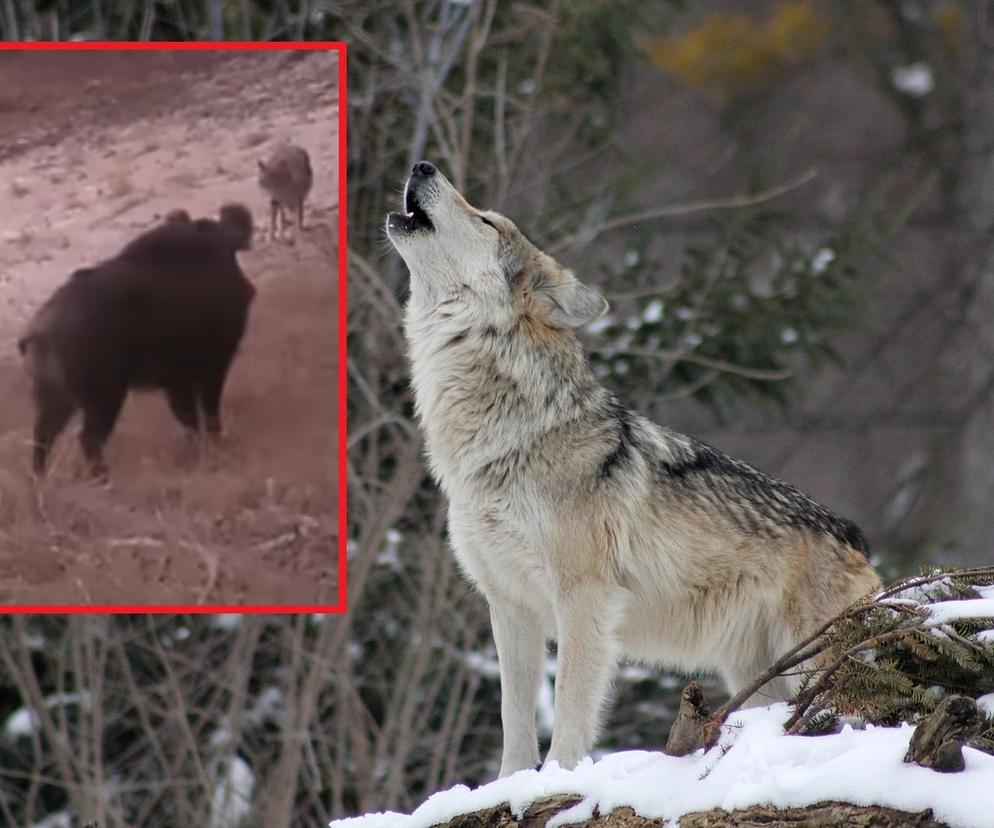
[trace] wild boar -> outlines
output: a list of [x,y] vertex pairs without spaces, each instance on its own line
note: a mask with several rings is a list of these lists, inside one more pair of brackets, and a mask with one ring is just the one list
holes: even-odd
[[32,381],[35,406],[33,468],[38,475],[44,473],[54,443],[77,409],[82,410],[81,446],[93,476],[106,476],[103,450],[130,390],[163,390],[174,415],[184,427],[217,436],[221,432],[220,401],[230,365],[244,333],[255,290],[237,262],[236,251],[245,249],[251,242],[252,216],[243,205],[224,206],[217,220],[172,217],[130,242],[118,255],[94,266],[75,271],[39,309],[18,345]]

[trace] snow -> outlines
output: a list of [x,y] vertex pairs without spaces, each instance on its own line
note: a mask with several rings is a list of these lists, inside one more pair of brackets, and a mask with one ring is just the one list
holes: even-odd
[[932,91],[935,85],[933,73],[929,65],[921,62],[917,62],[906,66],[896,67],[891,72],[891,81],[896,90],[904,94],[914,97],[923,97]]
[[270,721],[278,722],[282,721],[284,706],[284,699],[282,691],[276,686],[268,686],[259,695],[255,703],[246,713],[246,720],[253,725],[258,726]]
[[491,678],[496,678],[500,676],[499,664],[495,650],[485,654],[474,651],[466,652],[465,658],[465,662],[468,667],[486,677]]
[[834,260],[836,255],[833,249],[825,247],[818,250],[812,259],[811,264],[811,270],[812,274],[817,275],[822,274]]
[[658,299],[653,299],[645,308],[642,315],[644,322],[651,324],[658,322],[662,319],[664,312],[664,303]]
[[783,735],[782,726],[790,712],[786,703],[739,712],[723,730],[721,742],[714,749],[679,758],[645,750],[614,753],[596,762],[585,758],[573,772],[552,766],[541,771],[527,770],[472,790],[462,784],[433,795],[412,814],[382,813],[331,822],[334,828],[427,828],[466,813],[507,803],[518,816],[535,800],[558,794],[580,794],[584,800],[548,824],[554,826],[588,818],[596,807],[601,814],[626,805],[645,818],[674,820],[686,813],[716,808],[737,809],[761,803],[781,807],[802,807],[826,800],[838,800],[860,805],[874,804],[915,812],[931,807],[936,819],[965,828],[990,828],[994,802],[994,757],[972,748],[964,749],[966,769],[959,773],[942,774],[902,761],[914,727],[885,728],[868,725],[864,731],[845,726],[840,733],[815,737]]
[[957,600],[939,602],[928,604],[926,608],[931,616],[931,620],[928,626],[935,626],[959,619],[994,618],[994,598],[978,598],[980,599]]
[[797,342],[799,338],[799,334],[795,328],[791,327],[786,327],[781,332],[781,339],[782,343],[789,345]]
[[69,811],[60,811],[46,817],[40,821],[35,823],[33,828],[73,828],[74,819],[72,815]]
[[593,335],[599,334],[615,324],[615,319],[609,314],[608,314],[588,324],[585,329],[589,333]]
[[8,738],[12,739],[23,736],[30,736],[40,725],[40,719],[36,711],[25,707],[18,709],[8,717],[3,728]]
[[[18,737],[29,736],[40,727],[40,718],[38,713],[33,709],[22,707],[10,714],[4,724],[3,729],[8,738],[14,739]],[[45,706],[49,708],[71,704],[79,704],[82,708],[87,710],[91,709],[91,696],[88,690],[79,693],[73,692],[54,693],[44,697]]]
[[396,572],[402,571],[402,565],[399,554],[399,547],[402,540],[402,533],[394,528],[389,528],[385,534],[385,544],[376,557],[376,562],[391,569]]
[[223,828],[237,824],[251,809],[251,800],[255,784],[255,776],[248,764],[240,756],[233,756],[214,791],[209,824],[210,828]]
[[994,693],[979,696],[976,700],[978,707],[989,717],[994,718]]
[[237,629],[241,624],[243,616],[238,613],[219,613],[211,616],[211,623],[215,628],[228,631]]

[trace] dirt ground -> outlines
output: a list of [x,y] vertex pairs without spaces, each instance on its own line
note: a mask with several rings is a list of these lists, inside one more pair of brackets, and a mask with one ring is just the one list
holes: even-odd
[[[4,53],[0,53],[0,604],[333,604],[337,602],[337,337],[338,133],[337,55],[333,52],[218,52]],[[59,440],[51,473],[37,484],[30,475],[31,398],[15,343],[32,313],[73,270],[111,255],[174,208],[183,207],[196,217],[214,215],[224,201],[248,204],[255,216],[256,244],[238,257],[258,290],[240,352],[234,362],[221,407],[226,432],[219,445],[198,444],[183,433],[160,394],[132,394],[106,450],[111,482],[103,486],[86,479],[74,423]],[[256,184],[256,162],[287,139],[308,149],[315,175],[303,232],[281,240],[268,239],[268,203]]]

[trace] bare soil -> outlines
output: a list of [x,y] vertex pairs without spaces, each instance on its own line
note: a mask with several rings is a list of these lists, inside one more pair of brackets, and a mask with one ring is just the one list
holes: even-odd
[[[0,604],[337,604],[337,343],[338,129],[337,55],[333,52],[0,52]],[[95,484],[85,474],[73,424],[61,437],[49,476],[37,483],[30,474],[31,398],[15,342],[33,312],[74,269],[110,256],[174,208],[182,207],[195,217],[215,215],[222,202],[245,202],[255,213],[256,244],[239,259],[258,291],[221,405],[226,434],[218,445],[193,441],[173,419],[161,394],[132,394],[107,448],[110,484]],[[256,183],[256,163],[287,139],[308,149],[316,177],[302,231],[287,239],[268,239],[268,203]]]

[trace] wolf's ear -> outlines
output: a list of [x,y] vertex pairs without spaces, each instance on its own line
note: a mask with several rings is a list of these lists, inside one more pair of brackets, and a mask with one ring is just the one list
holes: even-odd
[[550,326],[560,328],[575,328],[583,326],[604,315],[609,310],[609,304],[601,294],[577,280],[570,271],[564,271],[564,279],[537,284],[534,292],[536,307],[540,318]]

